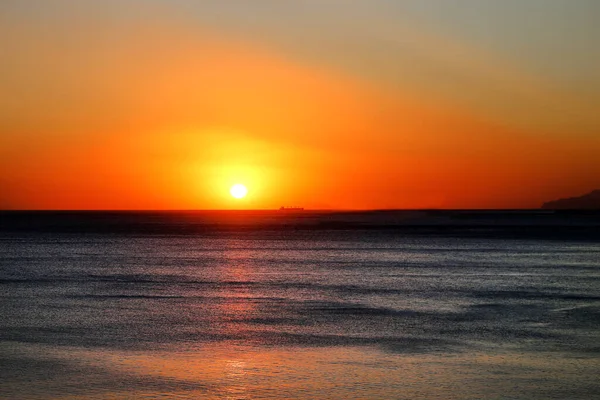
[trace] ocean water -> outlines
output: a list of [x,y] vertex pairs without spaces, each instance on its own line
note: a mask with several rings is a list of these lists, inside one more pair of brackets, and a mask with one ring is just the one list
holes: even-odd
[[0,399],[143,399],[148,398],[263,399],[600,399],[600,243],[596,240],[474,235],[436,234],[434,229],[420,235],[375,227],[364,229],[255,229],[242,226],[181,233],[171,230],[84,229],[98,222],[82,222],[77,229],[25,229],[6,219],[0,234]]

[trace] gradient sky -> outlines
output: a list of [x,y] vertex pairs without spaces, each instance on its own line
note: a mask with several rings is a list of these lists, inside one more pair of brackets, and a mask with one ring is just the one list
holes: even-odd
[[[0,10],[0,209],[197,209],[276,208],[282,205],[301,205],[308,208],[529,208],[555,198],[579,195],[600,187],[600,1],[590,0],[106,0],[2,0]],[[235,183],[247,184],[251,194],[243,200],[232,199],[227,190]]]

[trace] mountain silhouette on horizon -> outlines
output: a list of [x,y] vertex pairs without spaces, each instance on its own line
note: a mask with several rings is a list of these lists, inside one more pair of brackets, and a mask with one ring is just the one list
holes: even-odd
[[574,197],[555,200],[547,202],[542,205],[542,209],[557,210],[579,209],[594,210],[600,210],[600,190],[595,190],[589,193],[578,197]]

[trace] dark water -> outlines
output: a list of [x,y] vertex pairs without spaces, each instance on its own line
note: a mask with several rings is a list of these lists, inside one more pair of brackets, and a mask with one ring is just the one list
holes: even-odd
[[[587,218],[565,218],[568,224],[549,221],[553,234],[545,238],[540,228],[531,235],[506,236],[520,228],[513,220],[509,230],[498,231],[497,225],[466,223],[468,229],[446,229],[438,216],[419,222],[428,229],[388,229],[386,220],[405,221],[406,216],[338,216],[333,228],[331,216],[300,215],[216,213],[190,219],[184,214],[87,214],[41,216],[5,214],[0,235],[0,397],[9,399],[62,398],[251,398],[492,399],[600,399],[600,242],[585,230],[569,238],[571,226],[598,228]],[[525,215],[523,226],[532,224],[530,215]]]

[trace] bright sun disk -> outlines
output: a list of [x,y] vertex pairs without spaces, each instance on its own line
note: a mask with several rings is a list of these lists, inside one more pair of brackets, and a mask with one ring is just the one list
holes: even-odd
[[248,191],[248,190],[244,185],[240,184],[236,184],[231,187],[230,192],[233,197],[239,199],[243,198],[247,195]]

